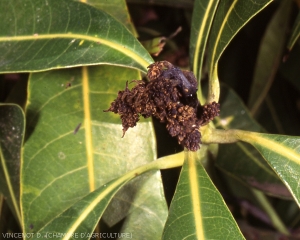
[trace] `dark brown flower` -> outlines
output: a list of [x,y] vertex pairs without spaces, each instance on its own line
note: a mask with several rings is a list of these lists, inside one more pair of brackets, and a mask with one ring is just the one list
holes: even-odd
[[105,112],[110,111],[120,115],[122,121],[123,137],[129,127],[134,127],[139,120],[139,116],[146,118],[153,116],[165,123],[170,135],[177,138],[178,142],[189,150],[195,151],[200,148],[201,139],[200,126],[205,125],[215,117],[219,115],[219,104],[214,102],[204,106],[200,106],[197,96],[197,82],[193,74],[187,71],[183,71],[166,61],[163,61],[150,64],[147,76],[150,81],[134,80],[135,86],[129,91],[127,81],[125,90],[119,91],[118,96],[111,104],[110,108]]

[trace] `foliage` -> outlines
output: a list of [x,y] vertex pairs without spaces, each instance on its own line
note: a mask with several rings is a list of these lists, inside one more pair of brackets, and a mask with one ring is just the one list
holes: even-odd
[[[115,0],[111,1],[31,0],[0,1],[0,73],[0,149],[1,233],[20,233],[22,228],[25,240],[46,237],[66,239],[88,239],[110,233],[117,238],[150,239],[251,239],[252,233],[262,239],[271,238],[279,235],[294,236],[299,227],[300,183],[299,90],[300,19],[295,2],[290,1],[210,0],[180,1],[150,1],[153,5],[140,1]],[[221,107],[220,116],[212,123],[200,127],[202,142],[200,150],[194,152],[183,150],[157,121],[149,118],[141,121],[122,138],[122,125],[117,115],[103,112],[130,81],[142,78],[150,64],[159,60],[167,60],[180,67],[192,69],[198,81],[198,94],[201,104],[219,102]],[[180,24],[183,30],[175,36],[169,37]],[[155,60],[150,54],[158,48]]]

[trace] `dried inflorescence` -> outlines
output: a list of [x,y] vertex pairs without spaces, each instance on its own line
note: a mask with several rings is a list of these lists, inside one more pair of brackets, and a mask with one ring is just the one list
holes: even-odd
[[146,118],[153,116],[165,123],[170,135],[177,138],[179,143],[191,151],[197,151],[200,147],[201,139],[201,135],[199,131],[200,127],[206,124],[219,114],[219,104],[214,102],[202,107],[197,98],[197,82],[193,74],[188,71],[182,71],[170,63],[165,61],[150,64],[147,76],[150,81],[136,80],[132,81],[136,84],[130,91],[128,87],[128,81],[124,91],[119,91],[117,99],[112,102],[110,108],[105,111],[110,111],[120,115],[122,122],[124,136],[129,127],[134,127],[139,120],[140,115]]

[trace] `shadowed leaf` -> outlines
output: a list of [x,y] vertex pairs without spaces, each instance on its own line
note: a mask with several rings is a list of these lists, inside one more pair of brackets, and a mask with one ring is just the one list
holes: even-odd
[[22,109],[18,105],[12,104],[0,104],[0,159],[1,163],[0,168],[0,190],[6,198],[9,205],[16,218],[21,225],[20,202],[20,172],[21,150],[23,142],[24,133],[25,127],[25,117]]
[[290,51],[294,46],[296,42],[299,38],[300,34],[300,10],[294,23],[294,25],[292,30],[292,34],[291,35],[287,46]]
[[[225,145],[223,144],[219,145],[219,152],[216,161],[217,166],[226,172],[251,186],[261,190],[268,194],[280,197],[290,198],[291,196],[288,190],[272,169],[262,157],[256,149],[249,145],[241,142]],[[264,131],[260,125],[252,118],[248,110],[241,100],[233,91],[223,85],[221,89],[222,94],[220,101],[221,107],[220,116],[217,120],[216,126],[220,126],[224,129],[241,129],[259,132]]]
[[230,1],[221,1],[218,7],[212,27],[208,43],[209,44],[208,53],[208,61],[210,81],[209,84],[209,89],[207,102],[218,101],[219,97],[219,82],[217,72],[217,64],[223,52],[232,39],[243,26],[252,18],[259,12],[269,4],[273,0],[262,0],[258,1],[244,0],[232,0]]
[[250,91],[249,97],[248,106],[251,112],[254,117],[265,98],[272,84],[280,63],[286,39],[286,35],[282,33],[287,31],[289,21],[292,8],[292,2],[288,1],[282,1],[277,11],[276,11],[267,28],[264,36],[261,42],[255,69],[254,74],[253,80]]

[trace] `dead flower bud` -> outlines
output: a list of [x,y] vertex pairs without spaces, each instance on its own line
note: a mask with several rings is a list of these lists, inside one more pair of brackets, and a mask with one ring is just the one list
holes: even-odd
[[207,105],[201,106],[197,97],[197,82],[193,74],[188,71],[183,71],[166,61],[154,62],[149,66],[147,76],[150,81],[136,80],[132,81],[136,85],[129,91],[127,81],[125,90],[119,92],[117,97],[111,104],[110,108],[104,111],[106,112],[110,111],[120,115],[122,122],[124,136],[129,127],[134,127],[139,120],[140,115],[146,118],[151,116],[156,117],[161,122],[166,123],[166,127],[172,137],[176,137],[179,143],[191,151],[197,151],[200,147],[201,139],[200,126],[205,125],[215,117],[219,115],[219,104],[214,102]]

